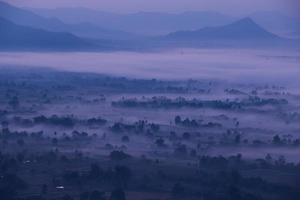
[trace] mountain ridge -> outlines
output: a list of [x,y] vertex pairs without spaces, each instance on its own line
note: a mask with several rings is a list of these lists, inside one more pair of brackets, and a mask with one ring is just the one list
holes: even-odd
[[86,22],[70,24],[65,23],[58,19],[54,17],[44,17],[30,11],[22,8],[16,7],[7,3],[0,1],[0,16],[13,22],[20,25],[28,26],[36,28],[40,28],[45,30],[57,32],[70,32],[76,35],[81,37],[85,37],[101,39],[126,39],[136,37],[133,34],[122,31],[106,29]]
[[138,34],[143,34],[149,36],[156,36],[183,29],[191,29],[195,27],[202,27],[210,25],[224,25],[235,20],[230,16],[216,12],[210,11],[189,11],[181,13],[146,12],[139,12],[122,14],[118,13],[113,13],[102,11],[86,8],[58,8],[56,9],[31,9],[32,12],[47,17],[52,17],[54,16],[66,23],[73,23],[77,21],[83,21],[98,25],[105,28],[116,29]]
[[230,24],[223,26],[212,27],[208,27],[192,31],[179,31],[171,33],[162,38],[173,40],[177,39],[178,40],[211,40],[257,40],[276,39],[280,38],[276,35],[267,31],[256,23],[250,18],[246,16],[246,18],[241,19]]
[[4,18],[0,17],[0,49],[9,49],[13,50],[24,49],[29,50],[27,49],[33,50],[37,49],[42,50],[61,50],[84,49],[91,49],[96,47],[87,41],[76,36],[70,33],[64,32],[53,32],[21,25],[18,25]]

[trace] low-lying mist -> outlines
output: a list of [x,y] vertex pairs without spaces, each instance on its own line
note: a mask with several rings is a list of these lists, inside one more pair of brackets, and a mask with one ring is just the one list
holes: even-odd
[[299,82],[300,69],[299,65],[300,57],[300,52],[296,50],[272,50],[268,49],[264,50],[230,49],[180,49],[171,51],[139,53],[131,52],[106,52],[88,53],[84,52],[72,53],[44,53],[4,52],[0,53],[0,65],[5,66],[10,65],[14,66],[49,67],[61,70],[80,72],[92,72],[116,76],[124,76],[132,78],[183,79],[218,79],[231,81],[244,82],[274,83],[297,86]]

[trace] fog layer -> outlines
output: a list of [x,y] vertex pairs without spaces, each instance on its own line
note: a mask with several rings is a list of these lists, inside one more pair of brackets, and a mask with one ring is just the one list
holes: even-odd
[[298,51],[245,50],[202,49],[200,50],[186,49],[163,52],[140,53],[126,52],[80,53],[7,53],[4,52],[0,53],[0,65],[5,66],[9,65],[18,66],[24,66],[49,67],[61,70],[80,72],[94,72],[104,74],[134,78],[184,79],[213,79],[219,79],[231,81],[262,82],[272,82],[297,86],[299,83],[300,68],[299,64],[300,58]]

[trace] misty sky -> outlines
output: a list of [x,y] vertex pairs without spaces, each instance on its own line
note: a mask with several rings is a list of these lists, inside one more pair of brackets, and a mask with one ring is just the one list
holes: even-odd
[[262,10],[272,10],[281,11],[287,13],[295,13],[300,10],[300,0],[2,0],[16,5],[30,7],[48,8],[65,7],[84,7],[93,8],[104,11],[123,12],[152,11],[174,12],[178,12],[194,10],[208,10],[217,11],[225,13],[236,14],[246,14],[250,12]]

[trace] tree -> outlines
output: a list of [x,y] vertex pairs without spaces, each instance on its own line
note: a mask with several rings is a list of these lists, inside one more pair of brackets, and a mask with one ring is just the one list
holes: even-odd
[[2,177],[0,181],[0,185],[2,185],[6,187],[7,189],[18,190],[22,190],[27,188],[27,183],[26,183],[20,178],[16,175],[14,174],[6,174],[3,176]]
[[265,158],[265,160],[269,163],[271,163],[273,158],[272,157],[270,154],[267,154]]
[[51,141],[54,146],[56,146],[58,143],[58,139],[57,138],[53,138],[52,141]]
[[43,184],[41,189],[41,193],[45,195],[45,193],[46,195],[48,191],[48,187],[47,184]]
[[2,129],[7,129],[9,124],[7,121],[2,121],[1,123]]
[[164,139],[160,138],[155,141],[156,145],[160,147],[164,147],[165,146],[165,142]]
[[90,194],[89,192],[83,192],[82,194],[81,192],[79,199],[82,200],[89,200]]
[[22,147],[22,145],[23,147],[25,143],[23,139],[18,139],[17,142],[18,145]]
[[132,175],[132,173],[131,169],[125,166],[116,166],[114,172],[115,170],[115,176],[116,182],[119,186],[126,187],[128,182],[130,179]]
[[235,170],[232,170],[231,175],[233,185],[234,184],[238,184],[241,179],[241,175],[240,175],[239,171]]
[[152,131],[157,132],[159,131],[160,127],[159,125],[155,124],[152,123],[150,126]]
[[272,142],[274,143],[272,144],[278,145],[282,143],[281,138],[277,135],[276,134],[273,138]]
[[280,155],[282,156],[279,156],[277,161],[276,162],[277,165],[282,166],[286,164],[286,160],[284,156]]
[[123,136],[122,138],[122,142],[129,142],[129,137],[127,136]]
[[234,200],[238,200],[242,199],[241,191],[239,190],[240,189],[234,186],[230,186],[228,190],[228,192],[230,199]]
[[15,197],[18,191],[19,190],[23,190],[27,188],[27,184],[24,181],[14,174],[3,174],[0,180],[0,199],[7,200],[13,200],[17,199]]
[[15,96],[7,103],[14,109],[18,108],[20,103],[18,98],[19,97]]
[[237,135],[236,135],[234,140],[235,144],[240,144],[241,138],[240,134],[239,134]]
[[192,157],[196,157],[197,155],[197,151],[194,149],[192,149],[190,153],[191,158]]
[[113,160],[118,161],[130,158],[130,155],[127,154],[122,151],[112,151],[110,154],[110,158]]
[[186,145],[182,144],[181,144],[177,147],[176,147],[174,151],[175,155],[182,156],[186,156],[188,152],[187,149]]
[[176,116],[174,122],[175,120],[175,124],[177,124],[177,125],[181,123],[181,117],[180,116]]
[[15,199],[15,195],[16,195],[14,190],[10,188],[2,188],[1,186],[0,191],[0,195],[1,199],[9,200],[13,200]]
[[116,189],[111,192],[110,200],[126,200],[125,191],[124,193],[123,189],[119,188]]
[[184,138],[182,139],[189,140],[191,138],[191,134],[187,132],[184,132],[182,136]]
[[103,192],[99,192],[98,190],[94,190],[89,196],[89,200],[106,200],[105,195],[105,193]]
[[79,182],[80,178],[80,176],[78,172],[76,171],[66,171],[63,175],[64,180],[70,183],[74,183]]
[[97,179],[101,177],[104,173],[102,169],[100,168],[98,164],[94,163],[95,164],[91,164],[90,170],[89,173],[89,177],[93,179]]
[[73,198],[69,195],[67,194],[63,196],[62,199],[63,200],[73,200]]
[[185,188],[181,185],[183,184],[177,183],[175,184],[174,185],[172,189],[172,194],[175,198],[176,197],[182,196],[185,192]]

